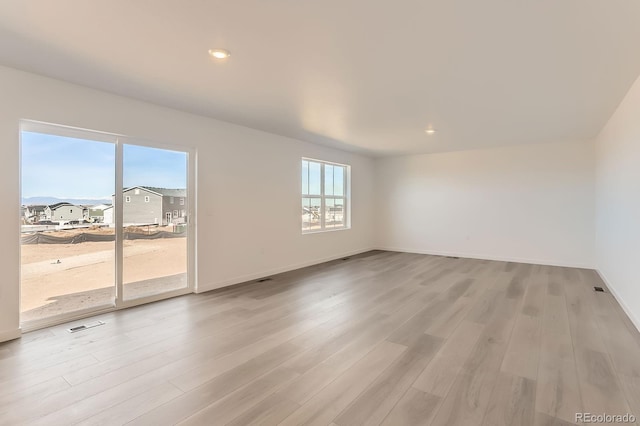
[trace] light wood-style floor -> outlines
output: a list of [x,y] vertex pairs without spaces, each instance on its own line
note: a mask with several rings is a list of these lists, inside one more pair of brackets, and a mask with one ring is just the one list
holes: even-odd
[[71,335],[64,330],[68,325],[27,333],[21,340],[0,344],[0,424],[187,425],[311,424],[316,425],[558,425],[573,424],[576,412],[619,414],[632,413],[640,417],[640,336],[610,293],[594,293],[593,285],[603,286],[595,271],[377,251],[276,276],[270,282],[250,283],[200,295],[191,295],[97,317],[108,324]]

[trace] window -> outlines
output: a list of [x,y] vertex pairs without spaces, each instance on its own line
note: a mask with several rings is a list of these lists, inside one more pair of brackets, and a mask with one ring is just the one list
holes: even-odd
[[175,210],[173,212],[173,218],[178,218],[178,212],[179,211]]
[[302,233],[338,229],[345,229],[349,227],[348,212],[348,198],[349,166],[302,158]]
[[145,203],[148,203],[150,201],[150,197],[149,196],[145,196],[144,199]]
[[125,196],[125,202],[129,203],[131,201],[131,197],[129,196]]
[[170,204],[174,204],[174,197],[170,197]]
[[140,193],[140,189],[136,188],[134,191],[135,195],[139,195]]
[[180,198],[180,205],[183,205],[181,206],[185,205],[185,201],[184,198]]

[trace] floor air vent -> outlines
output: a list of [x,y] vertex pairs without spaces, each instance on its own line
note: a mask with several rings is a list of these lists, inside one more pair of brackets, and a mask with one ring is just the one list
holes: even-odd
[[350,259],[350,257],[346,257],[341,259],[343,261],[345,261]]
[[595,286],[594,289],[595,292],[604,292],[604,288],[602,287]]
[[96,321],[94,322],[85,324],[74,327],[67,329],[68,332],[73,333],[81,331],[106,324],[105,322],[101,321]]
[[263,282],[270,281],[273,279],[271,278],[263,278],[258,280],[256,281],[260,283]]
[[459,257],[453,256],[445,256],[446,258],[453,259],[459,259]]

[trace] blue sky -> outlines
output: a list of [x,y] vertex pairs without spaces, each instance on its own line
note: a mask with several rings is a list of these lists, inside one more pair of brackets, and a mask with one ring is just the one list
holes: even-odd
[[[22,132],[22,197],[46,196],[61,198],[74,198],[109,199],[114,192],[115,180],[115,144],[28,132]],[[141,185],[170,188],[185,188],[187,176],[187,157],[185,153],[131,145],[124,145],[124,187]]]

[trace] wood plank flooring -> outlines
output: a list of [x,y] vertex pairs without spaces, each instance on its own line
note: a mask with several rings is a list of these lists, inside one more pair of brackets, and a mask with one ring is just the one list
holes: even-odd
[[253,282],[199,295],[191,295],[96,317],[108,324],[71,335],[65,331],[69,324],[25,334],[21,340],[0,344],[0,424],[81,425],[300,425],[561,425],[574,424],[576,412],[640,415],[640,336],[610,293],[594,293],[593,285],[604,286],[594,271],[556,267],[376,251],[275,276],[270,282]]

